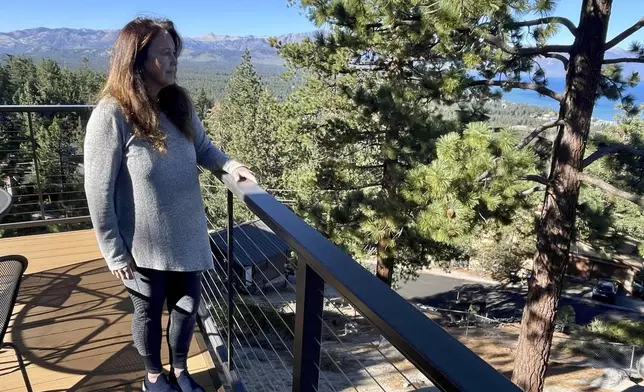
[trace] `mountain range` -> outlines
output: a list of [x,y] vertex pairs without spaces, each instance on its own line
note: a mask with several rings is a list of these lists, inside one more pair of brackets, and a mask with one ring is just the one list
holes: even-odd
[[[4,33],[0,33],[0,54],[23,54],[38,58],[50,58],[71,66],[79,65],[84,57],[89,59],[91,66],[102,68],[106,66],[110,53],[110,49],[118,34],[118,30],[104,30],[57,28],[35,28]],[[246,47],[250,50],[255,64],[282,65],[283,61],[269,43],[269,37],[216,35],[212,34],[196,37],[184,37],[184,50],[180,59],[196,66],[200,63],[237,63]],[[538,61],[548,77],[559,78],[564,76],[563,65],[556,59],[542,58]],[[288,34],[276,37],[283,42],[296,42],[314,36],[315,32],[295,34]],[[606,53],[606,58],[631,57],[632,53],[620,48],[613,48]],[[624,64],[624,73],[628,74],[632,71],[644,72],[644,64]]]
[[[118,30],[104,30],[57,28],[35,28],[4,33],[0,32],[0,54],[18,54],[27,55],[37,58],[49,58],[66,62],[72,65],[79,64],[84,57],[88,58],[93,65],[100,66],[107,64],[110,54],[111,47],[118,35]],[[180,60],[190,62],[238,62],[246,47],[251,51],[254,62],[262,64],[283,64],[276,50],[269,45],[269,37],[216,35],[211,33],[206,35],[197,37],[183,37],[185,47]],[[285,43],[299,41],[307,37],[312,37],[315,32],[282,35],[275,38]]]

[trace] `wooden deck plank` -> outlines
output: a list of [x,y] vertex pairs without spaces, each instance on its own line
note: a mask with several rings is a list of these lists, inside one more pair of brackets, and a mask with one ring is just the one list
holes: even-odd
[[[54,392],[73,391],[139,391],[145,371],[141,359],[132,344],[131,331],[132,304],[123,285],[109,273],[97,247],[93,230],[35,236],[0,239],[0,254],[21,254],[28,258],[30,265],[23,281],[6,339],[14,343],[22,353],[33,390]],[[213,363],[196,328],[191,348],[188,363],[192,375],[209,391],[217,391],[221,386]],[[12,349],[0,350],[0,390],[10,392],[26,392],[23,379]],[[162,360],[167,364],[170,356],[163,338]],[[166,311],[162,322],[165,327],[168,315]]]
[[[28,273],[32,273],[51,270],[84,262],[102,259],[96,240],[95,234],[93,230],[81,230],[69,232],[6,238],[0,239],[0,254],[19,254],[25,256],[29,261]],[[53,250],[49,253],[42,250],[48,247]],[[65,252],[58,252],[63,244]]]

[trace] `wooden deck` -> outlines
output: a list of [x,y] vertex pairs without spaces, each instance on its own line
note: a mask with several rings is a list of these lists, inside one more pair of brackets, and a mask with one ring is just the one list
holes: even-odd
[[[12,319],[12,325],[7,332],[6,341],[13,342],[21,351],[34,392],[91,391],[139,391],[145,371],[137,352],[132,344],[130,324],[132,309],[131,302],[122,284],[109,273],[98,249],[93,231],[77,231],[67,233],[0,239],[0,254],[21,254],[29,259],[29,266],[22,284]],[[208,391],[217,391],[220,386],[216,371],[199,332],[196,327],[188,363],[191,374]],[[0,350],[0,390],[7,392],[26,391],[13,349]],[[164,338],[163,361],[168,364],[168,353]],[[167,313],[163,322],[167,322]]]

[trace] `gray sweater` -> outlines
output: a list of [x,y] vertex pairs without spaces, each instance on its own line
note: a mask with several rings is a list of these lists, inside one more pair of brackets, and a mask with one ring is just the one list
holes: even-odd
[[160,114],[159,125],[166,134],[167,151],[163,153],[156,151],[146,142],[134,136],[121,111],[120,106],[113,98],[102,99],[94,110],[88,122],[84,144],[84,160],[85,188],[91,218],[102,254],[111,270],[122,268],[131,262],[140,267],[168,271],[202,271],[213,267],[203,202],[200,191],[198,165],[213,171],[224,171],[230,173],[242,165],[231,159],[211,143],[194,109],[192,115],[192,123],[195,133],[193,142],[182,134],[165,115]]

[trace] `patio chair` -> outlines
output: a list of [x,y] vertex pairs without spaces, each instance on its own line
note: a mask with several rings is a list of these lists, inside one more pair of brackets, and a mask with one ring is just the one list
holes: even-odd
[[22,357],[17,347],[11,343],[5,342],[4,339],[17,297],[22,277],[27,267],[28,263],[27,259],[22,256],[13,255],[11,256],[4,256],[0,257],[0,349],[7,347],[12,348],[15,352],[24,380],[28,392],[33,392]]

